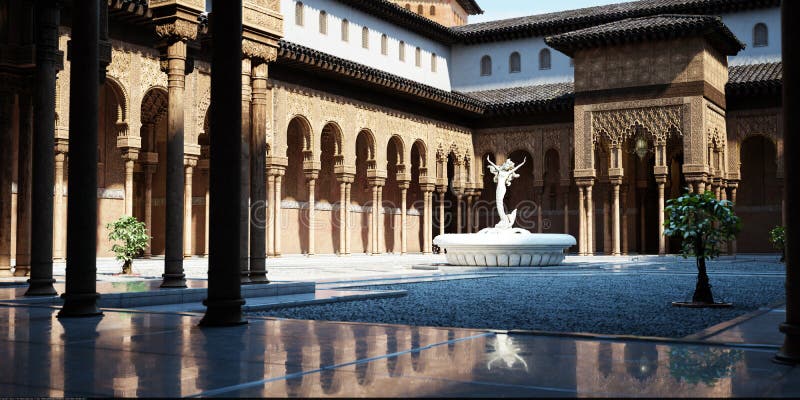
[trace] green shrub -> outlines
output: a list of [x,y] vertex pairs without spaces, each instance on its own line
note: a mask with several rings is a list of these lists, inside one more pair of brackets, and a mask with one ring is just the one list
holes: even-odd
[[123,267],[123,274],[129,274],[132,272],[131,267],[133,259],[141,254],[146,249],[149,238],[145,224],[130,216],[123,216],[117,221],[107,224],[106,228],[109,229],[108,240],[113,243],[112,250],[116,254],[116,259],[124,262]]
[[777,226],[770,231],[770,241],[775,249],[781,252],[781,257],[780,261],[783,262],[785,261],[785,228],[782,226]]
[[707,191],[703,194],[695,193],[688,193],[676,199],[668,200],[666,210],[665,235],[682,239],[681,253],[684,258],[695,257],[697,261],[698,275],[698,280],[692,302],[703,303],[714,303],[708,279],[705,261],[716,258],[720,255],[722,243],[735,239],[736,234],[740,231],[741,223],[739,218],[735,215],[732,202],[725,200],[717,200],[712,192]]

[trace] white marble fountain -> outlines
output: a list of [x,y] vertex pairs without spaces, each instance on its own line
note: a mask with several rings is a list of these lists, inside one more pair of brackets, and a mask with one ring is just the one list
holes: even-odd
[[489,161],[489,169],[494,175],[494,180],[497,184],[496,195],[496,205],[501,221],[493,228],[487,228],[473,234],[448,234],[437,236],[433,242],[445,254],[449,264],[463,266],[514,267],[537,266],[551,266],[560,264],[564,259],[566,250],[575,245],[577,240],[572,236],[565,234],[534,234],[524,229],[513,228],[516,217],[516,210],[507,215],[503,203],[507,187],[511,185],[512,180],[520,176],[515,172],[526,162],[526,159],[518,167],[509,159],[500,167]]

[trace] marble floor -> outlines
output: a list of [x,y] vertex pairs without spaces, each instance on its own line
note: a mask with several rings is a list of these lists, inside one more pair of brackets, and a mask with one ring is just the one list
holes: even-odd
[[744,343],[708,345],[676,341],[617,339],[610,337],[511,334],[475,330],[251,318],[246,326],[227,328],[198,328],[199,316],[106,310],[102,318],[58,320],[54,308],[2,306],[0,310],[0,359],[4,368],[0,376],[0,396],[123,396],[282,397],[286,396],[403,397],[454,396],[545,396],[550,397],[599,396],[693,396],[800,396],[800,369],[771,363],[773,351]]

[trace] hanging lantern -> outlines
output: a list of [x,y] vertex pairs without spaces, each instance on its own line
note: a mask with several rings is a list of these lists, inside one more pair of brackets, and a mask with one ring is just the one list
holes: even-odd
[[644,136],[638,135],[635,142],[635,147],[634,151],[640,159],[644,159],[648,152],[649,152],[648,143]]

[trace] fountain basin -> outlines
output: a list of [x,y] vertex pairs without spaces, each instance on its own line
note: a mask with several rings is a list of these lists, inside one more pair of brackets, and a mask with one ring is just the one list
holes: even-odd
[[433,241],[446,256],[448,264],[462,266],[511,267],[544,266],[553,266],[561,264],[564,259],[566,251],[577,243],[573,236],[565,234],[533,234],[526,230],[517,228],[507,229],[488,228],[474,234],[451,234],[439,235]]

